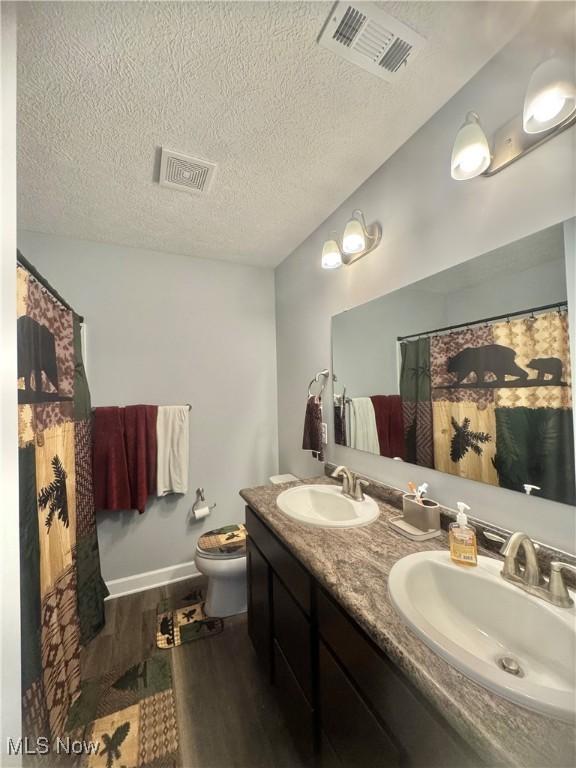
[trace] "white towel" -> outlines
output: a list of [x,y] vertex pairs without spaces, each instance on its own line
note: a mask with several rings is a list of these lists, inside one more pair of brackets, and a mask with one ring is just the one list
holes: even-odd
[[380,449],[377,431],[375,414],[372,402],[369,397],[352,398],[350,406],[350,447],[365,451],[372,453],[380,454]]
[[189,438],[189,407],[185,406],[159,406],[157,417],[157,496],[161,497],[171,493],[188,493]]

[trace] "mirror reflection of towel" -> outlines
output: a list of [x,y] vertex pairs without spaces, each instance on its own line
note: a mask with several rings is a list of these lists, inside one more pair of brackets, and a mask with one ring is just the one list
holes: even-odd
[[322,437],[322,407],[320,398],[314,396],[310,396],[307,402],[305,416],[302,448],[305,450],[311,450],[313,457],[320,461],[324,461],[324,455]]
[[350,406],[350,447],[371,453],[380,454],[380,447],[378,438],[375,414],[372,402],[369,397],[352,398]]
[[375,395],[370,397],[374,408],[376,424],[380,450],[380,455],[387,457],[399,457],[404,459],[404,431],[402,409],[402,401],[399,395]]

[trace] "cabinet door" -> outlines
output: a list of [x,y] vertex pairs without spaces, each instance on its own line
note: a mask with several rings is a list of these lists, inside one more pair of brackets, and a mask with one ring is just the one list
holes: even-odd
[[311,610],[311,601],[312,579],[309,573],[303,566],[280,541],[277,537],[250,507],[246,507],[246,525],[249,536],[269,563],[272,569],[282,581],[292,596],[309,617]]
[[[324,751],[333,752],[341,764],[347,768],[395,768],[400,765],[400,751],[357,692],[324,644],[321,641],[319,659],[320,715],[322,730],[330,744],[323,744]],[[335,761],[323,759],[321,765],[332,765]]]
[[272,620],[271,591],[271,573],[269,565],[249,537],[247,543],[247,578],[248,600],[248,632],[255,650],[269,679],[271,679],[272,661]]
[[313,705],[312,639],[312,633],[309,620],[276,575],[273,575],[273,634],[310,704]]
[[274,651],[274,683],[279,701],[285,716],[287,725],[293,737],[294,743],[306,767],[310,766],[314,763],[315,749],[315,715],[279,645],[275,639],[273,645]]
[[372,710],[393,736],[408,764],[417,768],[476,768],[483,763],[453,730],[437,711],[428,705],[421,694],[417,692],[396,665],[379,650],[374,645],[344,611],[322,590],[317,591],[318,626],[320,635],[348,676]]

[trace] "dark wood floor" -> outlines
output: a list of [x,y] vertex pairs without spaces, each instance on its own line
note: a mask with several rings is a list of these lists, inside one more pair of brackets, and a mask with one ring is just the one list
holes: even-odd
[[[302,764],[296,752],[273,693],[259,669],[256,656],[247,635],[246,618],[245,614],[224,620],[224,631],[219,635],[189,643],[166,651],[171,657],[181,748],[181,768],[301,768]],[[84,678],[97,677],[111,669],[128,667],[155,651],[155,621],[157,604],[165,597],[177,599],[202,584],[196,578],[106,602],[106,627],[84,651],[82,659],[82,674]]]

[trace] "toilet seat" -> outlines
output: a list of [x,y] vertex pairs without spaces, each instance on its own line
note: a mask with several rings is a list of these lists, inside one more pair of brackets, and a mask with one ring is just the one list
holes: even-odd
[[243,523],[224,526],[207,532],[199,538],[196,549],[196,553],[199,557],[212,560],[229,560],[244,557],[246,556],[246,529]]
[[247,564],[246,541],[246,529],[244,524],[233,524],[209,531],[200,537],[196,548],[195,561],[198,571],[209,579],[205,607],[206,616],[225,617],[245,612],[247,607],[246,570]]

